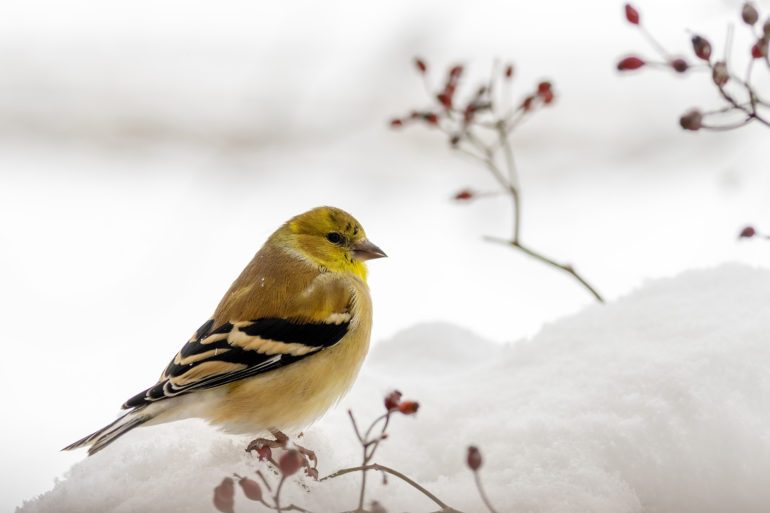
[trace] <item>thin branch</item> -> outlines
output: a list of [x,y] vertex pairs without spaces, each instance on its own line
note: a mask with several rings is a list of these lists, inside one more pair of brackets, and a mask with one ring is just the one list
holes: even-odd
[[402,473],[393,469],[380,464],[375,463],[373,464],[363,465],[339,470],[319,480],[324,481],[328,479],[333,479],[349,473],[361,471],[374,470],[385,472],[398,478],[405,482],[420,492],[442,509],[445,512],[453,512],[457,511],[450,507],[421,485]]
[[497,513],[494,507],[493,507],[484,490],[482,484],[478,470],[474,470],[473,472],[476,485],[482,500],[491,513]]
[[727,131],[736,129],[745,126],[750,123],[752,119],[751,117],[748,117],[743,120],[732,124],[722,125],[710,125],[702,123],[700,128],[705,130],[714,131]]
[[540,261],[563,271],[571,275],[589,291],[594,296],[596,300],[603,303],[604,299],[593,286],[576,271],[573,266],[566,264],[562,264],[537,252],[530,248],[521,244],[520,242],[494,237],[487,236],[483,239],[490,241],[511,246]]
[[503,121],[501,121],[498,127],[498,133],[500,144],[503,149],[507,167],[510,182],[508,188],[511,194],[513,204],[514,216],[513,222],[514,226],[513,233],[513,241],[518,243],[520,239],[521,198],[519,192],[519,180],[513,157],[512,147],[507,137],[507,131]]
[[[298,506],[294,504],[289,505],[281,508],[282,511],[298,511],[302,513],[312,513],[311,511]],[[259,502],[269,509],[278,510],[275,506],[273,506],[268,503],[262,498]]]
[[375,419],[367,430],[363,438],[362,443],[368,440],[372,430],[376,425],[384,419],[387,425],[391,412],[389,410],[388,412]]
[[353,415],[352,410],[349,409],[347,412],[352,424],[353,428],[358,439],[360,443],[364,443],[364,440],[361,435],[359,430],[355,419]]
[[286,480],[286,476],[282,475],[276,490],[274,497],[275,506],[275,510],[279,513],[283,511],[280,505],[280,496],[283,484]]
[[386,436],[386,431],[391,417],[389,413],[385,418],[385,422],[381,431],[380,435],[375,439],[367,443],[366,446],[373,444],[369,453],[365,460],[365,463],[368,463],[373,457],[382,440],[384,440]]
[[667,61],[671,61],[671,56],[667,50],[658,42],[646,28],[644,25],[638,25],[640,30],[643,35],[655,50]]
[[265,477],[260,470],[256,470],[256,474],[262,481],[268,491],[272,493],[272,489],[270,485]]

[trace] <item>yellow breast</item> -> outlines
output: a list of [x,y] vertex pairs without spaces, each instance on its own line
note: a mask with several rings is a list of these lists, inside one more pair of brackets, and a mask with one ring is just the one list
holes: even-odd
[[371,329],[372,307],[368,288],[362,280],[351,276],[352,318],[348,333],[335,345],[281,368],[229,385],[224,395],[208,420],[230,432],[252,434],[267,429],[300,429],[305,427],[323,414],[343,396],[354,382],[368,349]]

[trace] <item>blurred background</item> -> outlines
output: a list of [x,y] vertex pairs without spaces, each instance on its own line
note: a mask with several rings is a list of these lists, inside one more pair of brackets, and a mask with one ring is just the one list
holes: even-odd
[[[468,85],[487,76],[495,58],[515,63],[514,97],[518,99],[544,78],[553,81],[557,102],[522,126],[513,139],[523,190],[523,236],[528,243],[556,259],[571,263],[611,301],[647,280],[731,260],[767,266],[770,244],[758,240],[737,242],[737,234],[746,223],[770,228],[769,130],[753,125],[731,133],[684,133],[678,126],[679,115],[692,106],[721,106],[708,77],[651,72],[620,76],[614,69],[619,56],[653,52],[623,18],[621,1],[539,2],[392,2],[104,1],[5,1],[0,23],[0,301],[5,355],[0,360],[0,383],[6,392],[1,448],[0,502],[6,510],[48,489],[59,474],[84,455],[57,452],[61,447],[108,422],[125,399],[152,383],[175,351],[213,310],[219,298],[268,235],[291,216],[318,205],[331,204],[351,211],[390,258],[369,265],[375,305],[374,343],[420,322],[448,320],[497,343],[515,342],[536,332],[546,323],[594,303],[590,295],[565,275],[510,249],[482,241],[484,235],[508,236],[511,229],[509,200],[495,197],[460,206],[450,199],[460,188],[491,189],[495,183],[479,165],[452,152],[441,134],[422,127],[391,131],[388,119],[430,104],[411,58],[421,55],[440,79],[448,65],[465,64]],[[723,0],[639,1],[643,19],[668,47],[690,57],[689,29],[708,34],[719,49],[729,22],[738,25],[740,2]],[[746,34],[737,26],[735,48],[746,47]],[[770,2],[756,2],[765,14]]]

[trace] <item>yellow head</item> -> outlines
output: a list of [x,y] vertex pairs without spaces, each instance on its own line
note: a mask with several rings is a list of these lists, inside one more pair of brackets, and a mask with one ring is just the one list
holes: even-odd
[[387,256],[375,245],[369,242],[363,229],[356,219],[343,210],[332,207],[318,207],[295,217],[288,221],[271,236],[271,240],[281,241],[308,259],[329,271],[336,272],[351,272],[365,280],[367,271],[364,261]]

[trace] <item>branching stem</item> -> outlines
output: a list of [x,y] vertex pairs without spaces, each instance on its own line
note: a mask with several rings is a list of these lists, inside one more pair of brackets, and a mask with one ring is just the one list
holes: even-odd
[[389,467],[377,463],[341,469],[319,480],[324,481],[329,479],[333,479],[353,472],[365,472],[369,470],[374,470],[386,473],[398,478],[408,484],[421,493],[440,507],[442,512],[452,512],[461,513],[450,507],[429,491],[424,487],[404,474]]

